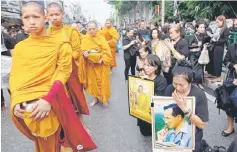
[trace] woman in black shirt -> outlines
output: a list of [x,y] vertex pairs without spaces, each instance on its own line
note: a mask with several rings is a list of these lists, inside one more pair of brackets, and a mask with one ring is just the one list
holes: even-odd
[[[209,119],[208,112],[208,105],[206,96],[204,92],[199,88],[193,85],[192,84],[192,78],[193,76],[191,68],[181,67],[179,68],[175,68],[173,72],[173,84],[167,87],[166,91],[165,96],[172,96],[174,100],[179,107],[186,115],[192,123],[196,126],[195,139],[195,148],[194,152],[199,152],[200,146],[201,146],[201,142],[203,135],[203,129],[206,125],[206,123]],[[193,111],[187,107],[187,102],[184,98],[188,96],[194,96],[196,102],[195,111],[191,112]]]
[[216,23],[219,28],[216,31],[213,36],[212,41],[214,44],[214,46],[212,50],[209,50],[209,52],[210,62],[207,64],[206,69],[208,73],[208,74],[212,75],[215,79],[212,80],[213,83],[222,81],[221,77],[222,67],[224,52],[224,47],[228,40],[229,36],[229,30],[226,26],[226,20],[225,16],[218,16],[216,20]]
[[168,82],[168,84],[172,84],[172,71],[173,69],[178,63],[179,62],[183,60],[187,60],[189,56],[190,52],[188,48],[188,42],[184,39],[182,38],[183,28],[178,25],[173,25],[169,30],[171,40],[172,40],[172,42],[169,40],[167,39],[164,41],[172,52],[171,59],[171,68],[170,68],[168,73],[163,73]]
[[[229,71],[227,75],[227,78],[235,79],[237,84],[237,43],[237,42],[236,42],[231,45],[226,54],[224,61],[225,66],[227,67]],[[226,130],[222,131],[222,136],[226,137],[234,133],[234,117],[236,120],[237,116],[237,110],[235,106],[233,106],[230,112],[226,112],[227,116],[228,126]],[[227,90],[229,94],[231,94],[233,90],[237,87],[237,85],[236,83],[235,86],[232,87]]]
[[193,74],[194,72],[193,83],[194,83],[203,90],[204,90],[202,84],[204,81],[204,65],[200,64],[199,63],[198,61],[201,54],[201,52],[203,48],[204,43],[207,43],[209,39],[209,38],[205,32],[205,24],[203,23],[197,23],[196,26],[196,32],[193,37],[190,38],[189,43],[190,55],[190,59],[192,66]]
[[[149,54],[151,55],[148,55],[145,61],[143,68],[145,73],[148,77],[149,80],[153,80],[155,83],[154,89],[155,95],[159,96],[163,96],[165,92],[167,86],[167,82],[165,78],[159,74],[161,74],[161,62],[158,56]],[[145,136],[150,136],[152,135],[152,131],[151,124],[139,119],[137,124],[140,128],[140,132]]]

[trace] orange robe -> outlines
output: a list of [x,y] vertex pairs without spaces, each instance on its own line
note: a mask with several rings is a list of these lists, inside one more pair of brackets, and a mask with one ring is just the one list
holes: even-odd
[[81,44],[82,34],[79,32],[74,28],[67,25],[63,25],[62,29],[61,27],[50,26],[47,30],[47,31],[50,35],[55,36],[55,38],[59,39],[61,38],[62,40],[69,41],[71,43],[72,49],[72,55],[75,62],[78,68],[79,68],[79,57],[81,53]]
[[[21,42],[16,45],[12,59],[12,66],[10,74],[10,78],[11,102],[10,111],[11,117],[16,126],[22,133],[35,142],[35,146],[36,152],[42,152],[57,151],[58,136],[60,132],[59,129],[59,122],[53,110],[51,110],[49,116],[39,121],[34,121],[28,117],[30,113],[25,111],[23,120],[18,118],[12,113],[16,104],[21,104],[25,102],[39,99],[48,94],[54,81],[58,80],[64,84],[66,83],[71,73],[72,69],[72,60],[71,55],[72,51],[71,47],[69,43],[65,43],[49,36],[40,37],[30,36],[29,38]],[[47,141],[43,141],[45,137],[47,137]],[[37,139],[36,136],[40,136]]]
[[[86,88],[89,94],[102,100],[103,103],[106,104],[110,95],[110,66],[112,59],[111,51],[109,46],[103,35],[101,35],[98,30],[96,36],[92,36],[88,33],[84,36],[82,40],[81,47],[82,53],[86,51],[91,51],[87,59],[82,54],[79,61],[81,66],[79,73],[79,78]],[[102,64],[98,63],[100,59],[102,59]]]
[[108,43],[109,44],[112,56],[111,68],[112,67],[116,67],[116,45],[119,38],[119,34],[115,28],[113,27],[107,28],[109,27],[103,27],[103,30],[102,28],[101,32],[104,36]]
[[[68,91],[69,95],[72,102],[76,111],[80,114],[89,114],[89,109],[87,105],[85,97],[83,91],[83,87],[79,81],[78,75],[79,67],[80,69],[79,61],[79,57],[81,53],[81,44],[82,34],[79,32],[74,28],[67,25],[63,25],[62,28],[60,27],[51,26],[47,29],[48,33],[57,39],[60,39],[64,41],[69,41],[72,47],[72,52],[73,62],[75,61],[75,64],[73,63],[73,70],[69,80],[70,82],[66,84]],[[70,83],[71,85],[68,84]]]

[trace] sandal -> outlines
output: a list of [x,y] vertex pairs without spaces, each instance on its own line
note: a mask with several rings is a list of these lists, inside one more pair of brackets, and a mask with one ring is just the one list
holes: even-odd
[[223,130],[221,134],[223,137],[227,137],[235,132],[234,128],[233,131],[229,133],[227,133]]

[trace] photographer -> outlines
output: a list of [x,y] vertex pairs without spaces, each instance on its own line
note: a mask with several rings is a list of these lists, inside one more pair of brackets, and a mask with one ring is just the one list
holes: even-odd
[[134,38],[134,30],[132,29],[128,29],[127,32],[126,36],[124,37],[122,42],[123,44],[124,54],[125,68],[124,75],[125,73],[125,78],[126,82],[128,79],[128,75],[130,67],[131,69],[131,74],[134,75],[135,75],[135,70],[137,54],[138,49],[139,49],[137,45],[138,41]]

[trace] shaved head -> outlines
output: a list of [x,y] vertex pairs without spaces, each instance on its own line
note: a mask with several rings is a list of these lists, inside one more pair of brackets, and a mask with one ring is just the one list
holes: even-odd
[[94,27],[97,27],[97,23],[94,21],[89,21],[87,24],[87,26],[92,24],[96,26]]
[[63,11],[63,10],[61,6],[62,5],[60,5],[57,3],[54,2],[50,3],[47,7],[47,12],[49,8],[53,8],[54,7],[58,8],[62,13]]
[[93,36],[96,36],[97,30],[98,29],[97,24],[95,21],[89,21],[87,24],[87,30],[93,38]]
[[25,8],[32,7],[37,7],[40,11],[42,14],[43,15],[45,15],[44,9],[38,2],[32,1],[27,1],[29,2],[24,2],[22,6],[22,15],[24,12]]

